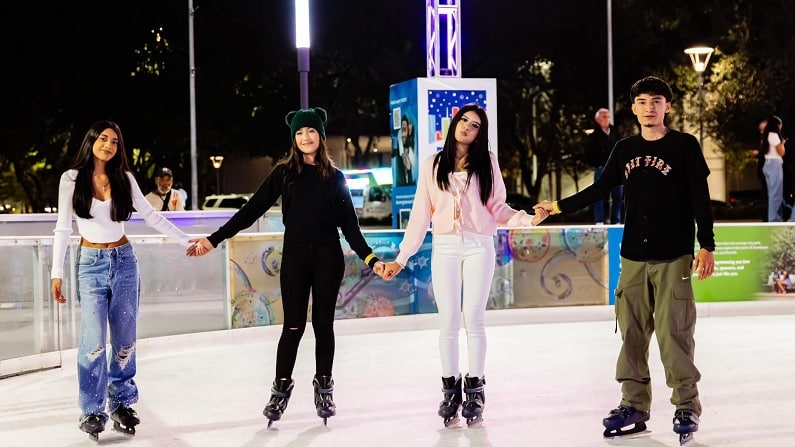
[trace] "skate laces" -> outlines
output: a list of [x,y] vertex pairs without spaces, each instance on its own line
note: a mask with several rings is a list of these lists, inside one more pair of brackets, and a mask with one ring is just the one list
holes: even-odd
[[89,424],[100,423],[104,423],[104,418],[101,416],[97,414],[91,414],[87,416],[79,423],[83,424],[87,423]]
[[675,410],[674,420],[677,421],[677,420],[684,423],[692,423],[696,421],[697,417],[692,410]]
[[116,411],[116,412],[119,416],[128,418],[131,417],[137,417],[137,414],[135,410],[129,407],[123,406],[122,404]]
[[611,416],[612,415],[617,415],[623,418],[627,418],[632,412],[631,408],[627,406],[620,406],[610,411]]

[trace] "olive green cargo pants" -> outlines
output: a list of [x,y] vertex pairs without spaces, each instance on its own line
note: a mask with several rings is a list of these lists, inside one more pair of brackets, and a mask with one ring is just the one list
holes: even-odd
[[656,333],[667,384],[672,390],[671,402],[678,409],[689,409],[700,415],[702,411],[697,389],[700,373],[694,364],[696,310],[691,280],[692,256],[688,255],[671,260],[639,262],[621,258],[621,271],[616,292],[615,312],[623,343],[616,365],[616,379],[622,386],[622,396],[621,405],[631,406],[640,411],[650,411],[652,396],[651,378],[648,364],[649,348],[652,332]]

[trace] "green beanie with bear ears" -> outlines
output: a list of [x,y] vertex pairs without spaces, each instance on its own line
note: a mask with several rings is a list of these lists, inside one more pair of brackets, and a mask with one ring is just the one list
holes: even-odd
[[326,135],[324,125],[327,120],[327,113],[325,109],[319,107],[304,109],[289,112],[284,119],[291,131],[291,138],[295,138],[296,133],[300,128],[308,127],[316,129],[324,140],[326,139]]

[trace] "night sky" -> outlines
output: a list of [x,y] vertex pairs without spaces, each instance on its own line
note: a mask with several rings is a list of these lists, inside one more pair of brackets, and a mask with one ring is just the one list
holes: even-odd
[[[6,91],[12,101],[28,100],[69,103],[87,95],[104,94],[114,98],[113,92],[100,93],[117,85],[120,77],[129,76],[135,57],[132,51],[149,38],[152,30],[161,28],[175,49],[187,55],[188,2],[153,0],[127,1],[81,1],[4,2],[0,9],[0,34],[4,58],[4,76],[12,78],[14,87]],[[553,2],[463,0],[462,4],[463,76],[468,77],[496,77],[508,75],[518,57],[530,58],[536,54],[569,52],[581,67],[593,67],[592,77],[606,79],[605,56],[605,15],[603,2],[588,0]],[[295,64],[293,3],[289,1],[260,0],[214,1],[195,0],[195,51],[202,87],[210,91],[228,77],[235,77],[248,70],[268,70],[284,64]],[[377,40],[387,45],[411,44],[414,51],[405,62],[416,76],[425,76],[425,17],[423,0],[403,0],[394,2],[345,0],[315,1],[311,2],[313,55],[363,40]],[[187,63],[183,66],[166,68],[187,76]],[[361,58],[378,58],[379,54],[362,54]]]

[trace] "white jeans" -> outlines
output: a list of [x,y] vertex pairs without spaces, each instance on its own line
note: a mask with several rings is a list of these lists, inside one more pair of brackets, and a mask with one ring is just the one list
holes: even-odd
[[493,236],[467,232],[460,234],[448,234],[434,235],[432,239],[432,284],[440,321],[439,345],[443,377],[456,376],[460,373],[459,360],[459,334],[462,312],[467,339],[468,363],[469,375],[473,377],[483,377],[485,368],[486,340],[484,317],[487,302],[492,283],[496,260]]

